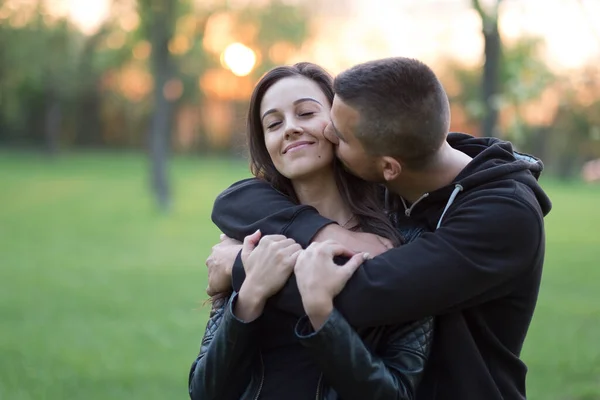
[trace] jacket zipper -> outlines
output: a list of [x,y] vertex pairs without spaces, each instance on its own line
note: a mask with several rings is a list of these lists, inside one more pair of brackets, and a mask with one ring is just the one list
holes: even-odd
[[315,399],[315,400],[319,400],[320,398],[321,385],[323,374],[321,374],[318,381],[316,394]]
[[254,396],[254,400],[258,400],[264,383],[264,364],[262,356],[262,353],[259,352],[260,359],[261,363],[261,379],[259,387],[255,397]]

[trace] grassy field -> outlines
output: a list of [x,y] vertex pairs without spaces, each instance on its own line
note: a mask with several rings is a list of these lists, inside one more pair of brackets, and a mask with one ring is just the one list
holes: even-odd
[[[232,181],[247,176],[245,163],[226,160],[177,159],[172,166],[175,200],[170,216],[158,215],[147,193],[145,158],[134,155],[70,155],[51,161],[38,156],[1,153],[0,158],[0,399],[12,400],[47,399],[145,399],[186,399],[187,371],[197,351],[208,311],[204,305],[206,282],[204,260],[219,234],[209,219],[214,197]],[[539,304],[523,355],[529,367],[528,388],[530,400],[583,400],[600,399],[600,212],[600,187],[543,182],[554,202],[554,210],[547,219],[547,260]]]

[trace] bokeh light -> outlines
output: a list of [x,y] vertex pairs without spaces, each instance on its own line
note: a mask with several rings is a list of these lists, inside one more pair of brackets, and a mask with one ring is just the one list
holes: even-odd
[[225,67],[232,71],[236,76],[247,76],[252,70],[256,63],[256,54],[252,49],[240,43],[231,43],[224,51],[222,55],[222,61]]

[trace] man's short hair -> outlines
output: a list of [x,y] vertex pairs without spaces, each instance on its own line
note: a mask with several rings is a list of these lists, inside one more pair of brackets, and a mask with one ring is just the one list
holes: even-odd
[[415,59],[397,57],[382,59],[359,64],[341,73],[334,79],[334,93],[343,101],[358,112],[360,116],[355,135],[368,153],[375,155],[393,156],[401,161],[409,168],[417,169],[426,166],[445,140],[449,129],[450,119],[450,107],[445,90],[433,71],[425,64]]

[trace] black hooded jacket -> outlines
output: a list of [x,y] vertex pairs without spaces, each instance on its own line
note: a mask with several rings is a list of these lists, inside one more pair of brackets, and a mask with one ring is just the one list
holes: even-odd
[[[417,399],[525,399],[526,367],[519,357],[537,301],[545,250],[544,216],[551,210],[551,202],[537,182],[543,166],[540,160],[514,152],[511,143],[492,138],[479,138],[452,132],[447,139],[450,145],[474,158],[451,184],[425,195],[411,205],[396,201],[395,222],[401,226],[418,225],[429,231],[415,240],[363,263],[334,302],[336,307],[354,327],[363,327],[405,323],[432,315],[437,316],[432,350]],[[259,229],[264,234],[284,234],[306,247],[320,229],[331,223],[310,206],[296,204],[259,179],[247,179],[234,184],[216,199],[212,216],[213,221],[226,235],[240,240]],[[299,316],[304,315],[298,290],[293,277],[280,293],[270,300],[271,305]],[[233,288],[238,291],[245,276],[239,256],[233,271]]]

